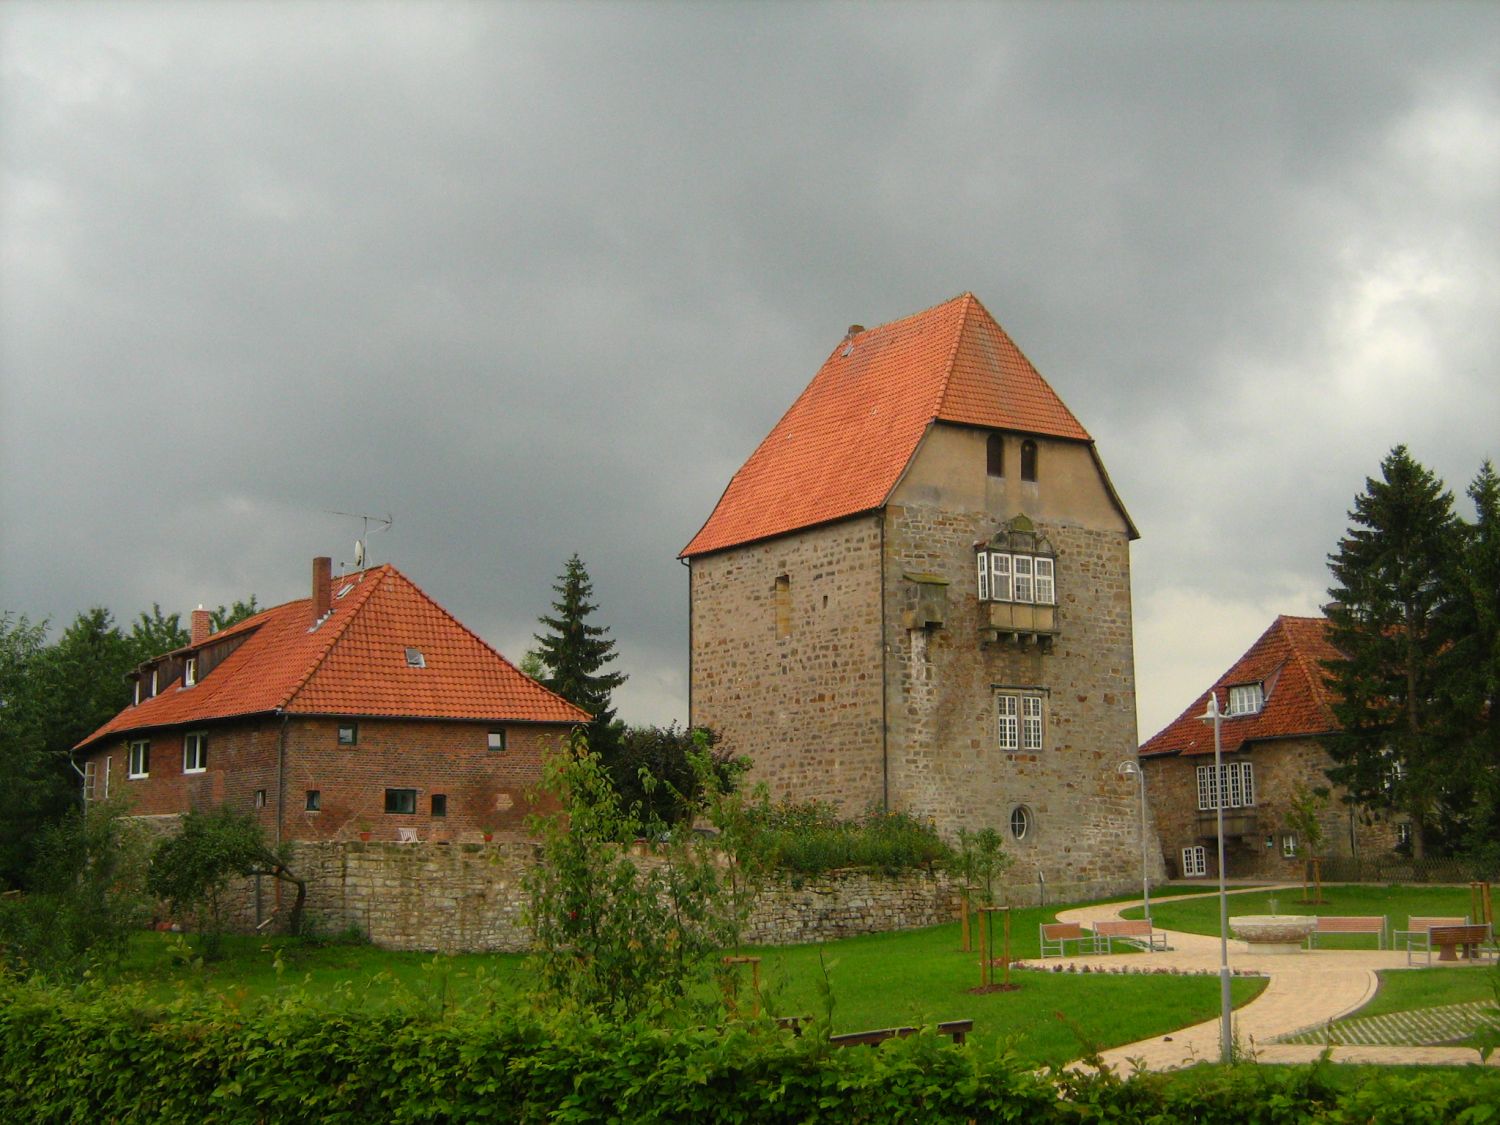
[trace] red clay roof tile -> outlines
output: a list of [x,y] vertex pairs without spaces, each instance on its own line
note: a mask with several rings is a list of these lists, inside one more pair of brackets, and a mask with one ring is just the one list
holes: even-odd
[[1003,330],[970,292],[919,314],[862,332],[839,344],[804,391],[732,479],[706,523],[680,554],[688,558],[877,509],[884,504],[931,422],[942,421],[1090,442],[1087,432]]
[[[243,643],[191,687],[168,683],[157,695],[123,711],[79,744],[79,748],[108,736],[153,727],[182,725],[270,712],[569,724],[587,721],[587,714],[528,677],[445,611],[394,567],[388,565],[337,578],[330,583],[332,614],[313,630],[310,597],[272,608],[207,639],[199,651],[242,635]],[[406,648],[421,651],[426,667],[408,667]]]
[[1266,696],[1260,713],[1223,719],[1221,726],[1221,747],[1224,753],[1241,750],[1248,744],[1266,740],[1319,736],[1340,729],[1331,709],[1332,696],[1324,677],[1322,661],[1338,659],[1340,654],[1327,640],[1328,623],[1322,618],[1280,616],[1244,655],[1174,721],[1142,745],[1139,752],[1142,758],[1176,754],[1191,756],[1213,753],[1212,726],[1200,720],[1207,708],[1210,691],[1218,693],[1221,708],[1227,708],[1229,687],[1262,682]]

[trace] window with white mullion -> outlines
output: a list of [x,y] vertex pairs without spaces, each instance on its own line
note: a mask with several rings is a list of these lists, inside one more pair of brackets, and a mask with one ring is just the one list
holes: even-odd
[[1055,580],[1054,559],[1039,556],[1034,559],[1034,586],[1035,602],[1039,604],[1050,605],[1055,603]]
[[1013,597],[1012,564],[1012,556],[1004,553],[993,552],[989,554],[990,562],[990,595],[992,600],[1001,601],[1011,601]]
[[1042,701],[1040,696],[1034,695],[1021,696],[1022,708],[1022,748],[1026,750],[1041,750],[1043,746]]
[[1021,603],[1029,603],[1034,600],[1033,585],[1033,569],[1034,557],[1026,555],[1016,555],[1011,557],[1014,574],[1013,601]]
[[990,587],[989,578],[990,556],[985,552],[981,551],[977,556],[977,575],[978,597],[980,601],[987,601],[990,597],[989,591]]
[[998,695],[997,700],[998,730],[998,745],[1001,750],[1013,751],[1019,749],[1019,735],[1017,710],[1018,701],[1015,695]]
[[1215,783],[1214,766],[1199,766],[1196,772],[1198,792],[1198,809],[1211,811],[1217,807],[1217,787]]
[[1241,794],[1243,807],[1251,807],[1255,805],[1255,796],[1252,763],[1248,762],[1237,763],[1241,774]]

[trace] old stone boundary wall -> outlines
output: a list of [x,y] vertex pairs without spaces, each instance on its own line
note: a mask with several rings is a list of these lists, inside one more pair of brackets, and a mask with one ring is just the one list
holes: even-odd
[[[516,842],[479,844],[299,842],[292,844],[291,868],[308,883],[306,918],[319,934],[358,932],[380,947],[397,950],[522,951],[529,946],[522,876],[537,854],[533,844]],[[955,919],[960,887],[947,873],[915,871],[893,876],[848,869],[800,879],[781,877],[763,888],[752,908],[745,935],[749,944],[804,944],[863,934],[918,928]],[[248,880],[239,922],[244,929],[281,930],[291,904],[292,888],[267,878]],[[1010,887],[1007,897],[1017,905],[1034,905],[1040,893],[1035,885]],[[1066,889],[1048,899],[1089,897],[1126,886]]]

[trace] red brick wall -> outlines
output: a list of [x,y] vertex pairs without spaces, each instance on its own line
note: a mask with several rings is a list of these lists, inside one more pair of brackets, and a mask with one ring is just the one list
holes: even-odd
[[[543,759],[566,739],[566,726],[359,719],[356,745],[339,746],[337,736],[342,720],[293,718],[286,723],[281,838],[309,840],[353,839],[367,829],[373,840],[396,841],[399,828],[414,828],[419,839],[479,840],[485,830],[502,839],[521,839],[528,814],[556,806],[533,793],[541,777]],[[126,795],[134,815],[166,815],[224,804],[255,814],[271,839],[275,839],[282,720],[265,718],[201,727],[208,735],[207,770],[200,774],[183,774],[183,731],[150,731],[150,776],[127,780],[128,738],[117,739],[87,757],[97,763],[100,797],[108,758],[110,796]],[[385,813],[386,788],[415,789],[415,814]],[[497,752],[487,749],[488,731],[504,727],[507,749]],[[431,816],[433,794],[447,797],[447,816]],[[319,790],[320,810],[306,810],[308,790]],[[257,805],[257,791],[264,791],[264,806]]]

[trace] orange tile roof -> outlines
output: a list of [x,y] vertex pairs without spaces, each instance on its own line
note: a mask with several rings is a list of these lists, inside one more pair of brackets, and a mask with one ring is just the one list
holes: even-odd
[[1259,682],[1264,685],[1264,705],[1258,714],[1225,718],[1221,725],[1221,746],[1224,753],[1240,750],[1252,743],[1277,739],[1318,736],[1340,729],[1331,709],[1332,698],[1321,663],[1341,656],[1328,640],[1326,619],[1282,615],[1271,626],[1239,660],[1174,721],[1140,747],[1141,758],[1177,754],[1188,756],[1213,753],[1212,726],[1200,720],[1207,708],[1210,691],[1218,693],[1220,708],[1228,708],[1228,687]]
[[883,507],[931,422],[942,421],[1090,442],[1092,438],[990,314],[970,292],[923,312],[855,335],[837,346],[815,377],[730,482],[708,520],[681,553],[681,558],[704,554]]
[[[190,688],[168,683],[156,696],[127,708],[79,744],[80,748],[111,735],[152,727],[173,726],[266,713],[340,715],[572,724],[587,721],[588,715],[530,678],[455,619],[395,568],[388,565],[331,579],[331,616],[311,630],[312,600],[308,597],[270,609],[207,639],[198,649],[244,634],[244,642]],[[407,647],[421,651],[425,668],[407,666]]]

